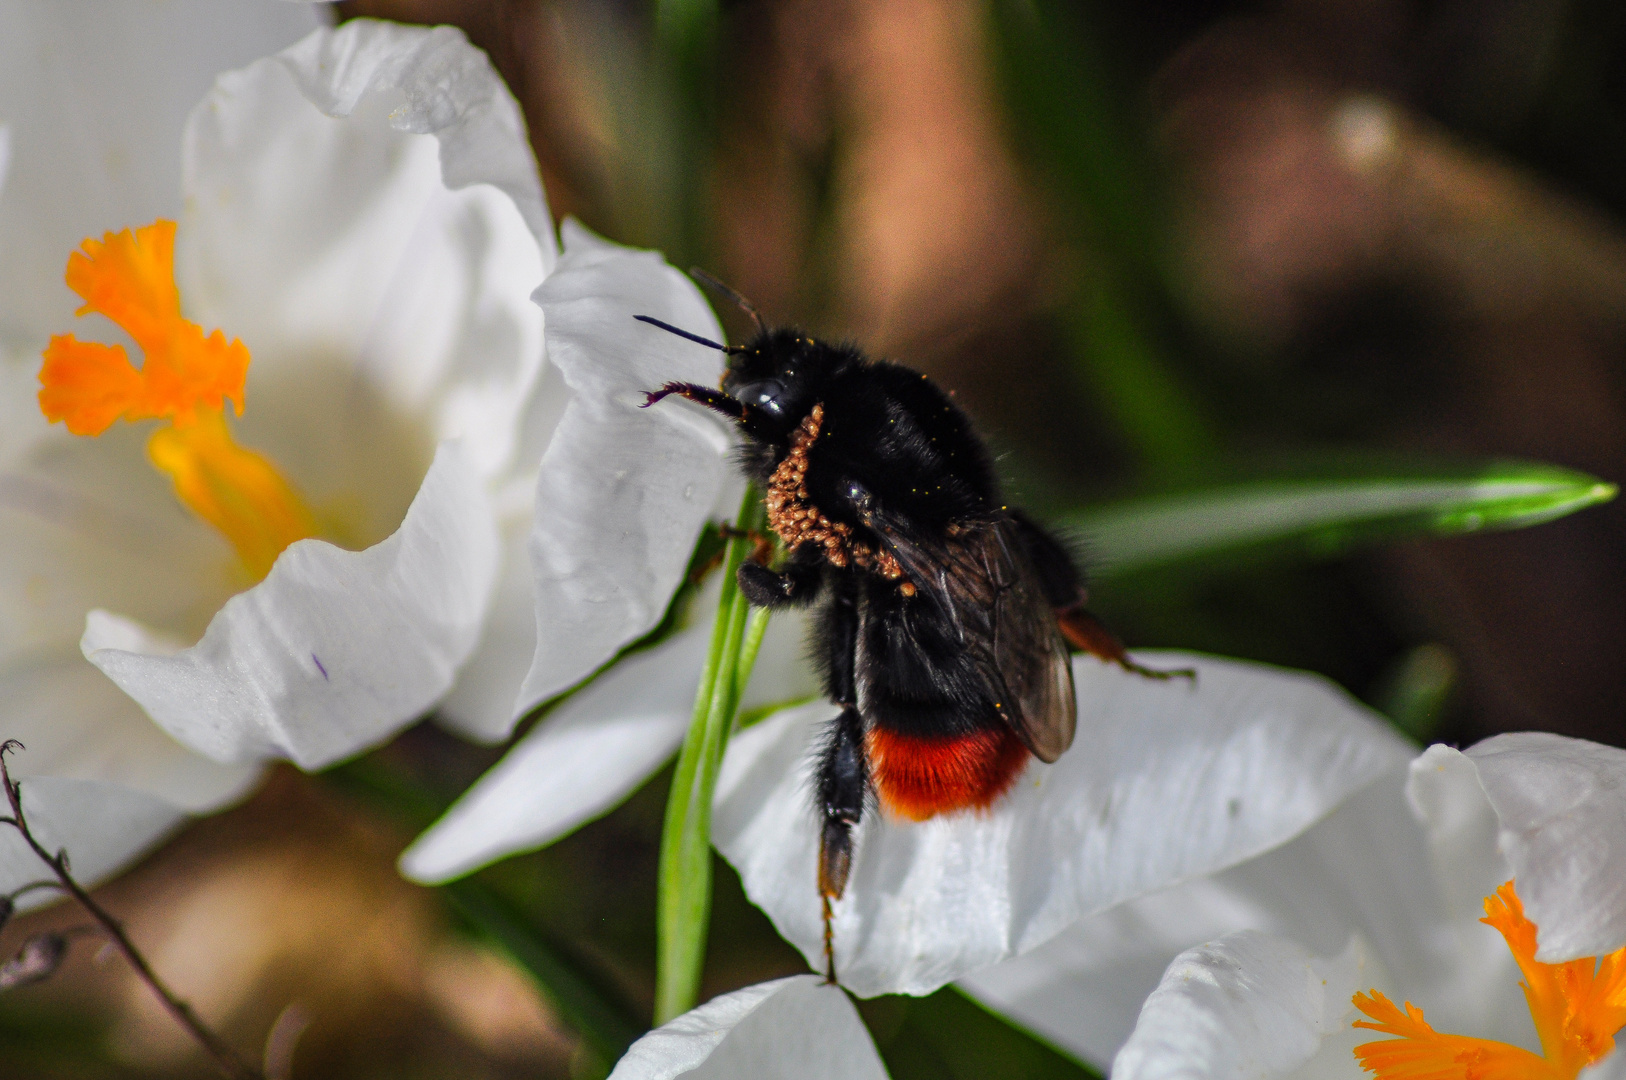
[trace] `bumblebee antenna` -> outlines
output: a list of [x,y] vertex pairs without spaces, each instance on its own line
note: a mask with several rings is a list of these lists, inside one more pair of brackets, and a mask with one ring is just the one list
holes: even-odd
[[766,332],[765,324],[756,307],[740,293],[700,267],[691,267],[690,274],[726,296],[752,319],[759,333]]
[[635,319],[655,326],[691,341],[730,355],[749,351],[740,346],[726,346],[699,335],[678,328],[658,319],[644,315],[636,315]]

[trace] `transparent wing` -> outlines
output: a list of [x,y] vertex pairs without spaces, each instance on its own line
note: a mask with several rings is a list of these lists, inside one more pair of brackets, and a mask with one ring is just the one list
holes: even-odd
[[1076,723],[1076,706],[1069,652],[1031,563],[1023,553],[1010,518],[955,527],[954,535],[940,540],[920,536],[918,531],[871,505],[865,521],[899,561],[922,602],[936,603],[978,669],[999,712],[1036,757],[1052,763],[1072,744]]

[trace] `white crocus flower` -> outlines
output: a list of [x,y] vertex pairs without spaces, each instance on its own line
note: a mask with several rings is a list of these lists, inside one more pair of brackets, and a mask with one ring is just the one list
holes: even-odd
[[[259,772],[254,765],[223,765],[194,754],[154,727],[137,706],[83,659],[77,644],[92,596],[164,591],[168,579],[145,582],[134,558],[163,545],[163,533],[113,538],[114,561],[78,605],[66,594],[74,585],[45,556],[51,546],[73,547],[67,535],[42,536],[32,524],[44,516],[89,521],[95,504],[70,498],[25,471],[33,444],[68,442],[48,430],[36,400],[40,354],[50,335],[71,325],[76,299],[62,284],[67,254],[86,236],[179,214],[182,207],[180,137],[188,114],[219,73],[287,46],[324,24],[324,8],[271,1],[231,3],[208,0],[84,5],[47,0],[0,0],[0,698],[0,737],[21,737],[30,749],[10,759],[14,774],[29,778],[25,798],[47,842],[73,842],[74,870],[88,880],[102,875],[170,829],[188,811],[206,810],[239,797]],[[0,839],[0,891],[39,877],[40,868],[8,831]],[[100,523],[115,532],[130,519],[103,513]]]
[[[145,150],[180,160],[173,270],[185,319],[244,342],[252,356],[238,434],[263,459],[249,471],[295,509],[289,529],[226,470],[253,456],[228,447],[221,474],[188,495],[189,466],[216,462],[187,441],[186,416],[157,429],[147,448],[155,463],[181,444],[168,479],[148,465],[139,433],[121,421],[94,439],[71,434],[33,412],[38,353],[48,332],[106,336],[71,320],[61,273],[73,240],[42,265],[19,268],[0,245],[8,272],[50,275],[57,323],[8,323],[7,428],[0,467],[1,668],[8,704],[0,732],[29,746],[15,761],[36,826],[51,842],[66,845],[86,878],[111,870],[189,811],[207,810],[242,793],[267,757],[316,768],[379,742],[441,701],[454,725],[493,737],[506,732],[535,641],[530,604],[493,604],[500,581],[524,578],[538,458],[568,396],[544,368],[541,312],[529,299],[556,259],[552,228],[517,106],[485,58],[456,31],[357,21],[312,34],[287,51],[221,77],[170,144]],[[168,280],[164,225],[85,247],[100,274],[98,251],[145,259]],[[140,225],[165,205],[113,200],[124,221],[88,211],[74,238]],[[25,124],[9,140],[13,169],[38,168]],[[3,848],[5,879],[37,872]],[[97,358],[94,345],[52,342],[72,359]],[[217,503],[238,532],[204,525]],[[191,29],[170,27],[175,42],[192,42]],[[225,433],[215,398],[211,430]]]
[[814,976],[802,975],[751,986],[720,996],[643,1036],[628,1050],[610,1075],[610,1080],[790,1080],[885,1080],[886,1072],[868,1032],[845,993]]
[[[1571,1079],[1594,1054],[1603,1057],[1590,1075],[1626,1068],[1607,1040],[1626,1018],[1622,957],[1608,957],[1592,984],[1594,962],[1626,944],[1626,751],[1544,732],[1494,736],[1464,752],[1438,745],[1356,794],[1318,825],[1286,845],[1227,871],[1191,880],[1085,920],[1042,951],[979,974],[966,984],[980,999],[1124,1080],[1158,1077],[1363,1077],[1351,1049],[1370,1044],[1409,1063],[1411,1072],[1376,1069],[1378,1075]],[[1352,1006],[1352,995],[1373,991],[1423,1010],[1429,1031],[1409,1040],[1352,1024],[1370,1018]],[[1538,949],[1520,954],[1482,919],[1491,911],[1504,926],[1520,900]],[[1580,959],[1575,972],[1542,968]],[[1533,985],[1528,1004],[1519,983]]]

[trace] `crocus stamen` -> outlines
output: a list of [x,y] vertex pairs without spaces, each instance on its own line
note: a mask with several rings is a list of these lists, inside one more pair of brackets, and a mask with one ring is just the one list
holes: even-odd
[[1407,1001],[1404,1012],[1378,990],[1355,994],[1353,1004],[1370,1019],[1354,1021],[1354,1026],[1400,1037],[1361,1045],[1353,1050],[1362,1067],[1381,1080],[1573,1080],[1583,1068],[1600,1060],[1614,1048],[1614,1034],[1626,1025],[1626,947],[1605,957],[1550,964],[1535,960],[1537,927],[1524,916],[1522,905],[1510,880],[1485,900],[1486,917],[1481,920],[1501,932],[1525,979],[1522,985],[1543,1050],[1541,1055],[1498,1041],[1438,1033],[1425,1022],[1423,1011]]
[[250,353],[241,342],[182,318],[173,272],[175,222],[162,220],[148,226],[87,240],[68,259],[65,281],[85,302],[75,314],[101,313],[127,331],[143,351],[143,366],[134,368],[122,346],[80,341],[70,335],[54,335],[44,353],[39,400],[43,415],[81,437],[99,435],[117,420],[168,420],[150,437],[147,448],[151,463],[171,478],[178,500],[228,538],[254,580],[262,578],[289,543],[315,534],[314,520],[300,497],[269,459],[234,442],[223,415],[229,399],[241,416]]

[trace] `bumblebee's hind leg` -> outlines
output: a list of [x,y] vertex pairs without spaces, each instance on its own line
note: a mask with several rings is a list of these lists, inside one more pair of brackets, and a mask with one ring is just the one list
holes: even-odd
[[1064,637],[1073,648],[1118,665],[1128,671],[1145,677],[1163,680],[1180,677],[1196,680],[1196,670],[1191,668],[1168,670],[1151,669],[1138,664],[1129,657],[1124,646],[1113,633],[1080,604],[1056,612],[1057,623]]
[[1065,545],[1020,511],[1011,511],[1023,550],[1037,574],[1046,599],[1054,609],[1059,629],[1071,647],[1148,678],[1165,679],[1175,677],[1196,678],[1194,669],[1163,671],[1147,668],[1132,661],[1122,643],[1104,624],[1086,609],[1088,596],[1082,573]]
[[851,869],[854,847],[854,833],[861,819],[868,786],[868,765],[864,749],[863,722],[855,707],[847,706],[832,725],[822,759],[819,774],[819,796],[822,820],[818,872],[818,884],[822,907],[827,982],[836,982],[833,948],[832,905],[843,894]]
[[858,629],[857,600],[847,582],[838,582],[825,621],[823,638],[826,649],[826,681],[831,698],[843,709],[830,727],[818,774],[818,796],[821,821],[818,884],[822,907],[826,977],[833,984],[836,979],[833,951],[832,904],[843,895],[852,865],[855,830],[861,820],[870,782],[863,721],[856,707],[855,665]]

